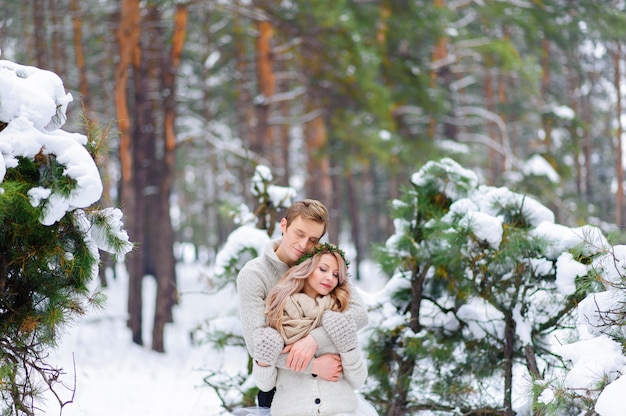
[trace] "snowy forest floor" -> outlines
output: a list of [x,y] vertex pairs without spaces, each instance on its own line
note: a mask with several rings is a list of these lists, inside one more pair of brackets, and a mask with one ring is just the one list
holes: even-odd
[[[214,349],[210,344],[195,345],[190,336],[193,329],[208,319],[232,314],[237,302],[232,293],[211,293],[206,284],[208,272],[207,268],[194,263],[179,263],[177,276],[181,296],[179,305],[174,308],[174,323],[166,326],[166,353],[158,353],[150,350],[152,319],[156,286],[153,278],[144,279],[144,347],[132,343],[126,321],[128,276],[119,270],[115,279],[109,278],[109,286],[103,290],[108,298],[103,309],[90,311],[78,322],[71,326],[62,334],[58,348],[52,352],[48,361],[51,365],[63,368],[62,382],[71,389],[59,392],[63,400],[72,399],[71,387],[76,383],[74,401],[62,408],[62,416],[85,416],[136,415],[169,416],[173,414],[191,416],[219,416],[226,415],[216,394],[202,379],[211,371],[223,370],[235,372],[248,361],[243,348]],[[45,415],[61,414],[59,406],[52,394],[46,393],[41,407]],[[370,293],[381,288],[385,282],[364,278],[357,285],[360,289]],[[362,273],[369,276],[376,274]]]

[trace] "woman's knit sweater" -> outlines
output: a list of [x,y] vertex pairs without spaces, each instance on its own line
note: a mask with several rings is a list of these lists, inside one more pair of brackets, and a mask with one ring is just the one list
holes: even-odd
[[[355,392],[364,382],[367,376],[367,369],[357,342],[355,330],[345,331],[344,325],[327,325],[323,326],[332,338],[339,341],[339,345],[355,343],[351,350],[340,354],[334,344],[319,346],[315,355],[318,356],[329,353],[339,353],[342,361],[343,372],[338,381],[334,382],[328,381],[314,375],[290,370],[274,366],[262,367],[254,363],[253,376],[258,387],[265,392],[276,386],[276,392],[272,403],[271,412],[272,416],[299,416],[330,415],[355,411],[357,404],[357,397]],[[306,334],[321,323],[324,311],[329,310],[332,302],[329,296],[313,299],[302,293],[298,293],[288,298],[287,304],[292,305],[284,310],[283,321],[292,322],[291,338],[298,330]],[[288,343],[286,332],[280,331],[284,341]],[[344,321],[353,326],[352,319]]]

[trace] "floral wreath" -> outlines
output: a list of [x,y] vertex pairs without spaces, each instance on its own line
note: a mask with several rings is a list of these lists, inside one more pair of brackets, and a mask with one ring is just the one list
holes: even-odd
[[303,255],[295,264],[298,265],[318,254],[323,253],[337,253],[341,256],[344,261],[347,269],[349,266],[350,262],[346,259],[344,251],[333,245],[328,243],[329,242],[325,242],[317,245],[309,252]]

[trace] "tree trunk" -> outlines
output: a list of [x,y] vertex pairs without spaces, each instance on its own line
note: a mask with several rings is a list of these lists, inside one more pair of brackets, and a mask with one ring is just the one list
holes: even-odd
[[[233,39],[235,59],[236,76],[234,78],[234,88],[236,108],[237,111],[236,116],[237,125],[235,127],[237,133],[251,149],[254,139],[251,127],[253,123],[254,113],[254,109],[251,104],[253,100],[247,85],[250,81],[249,73],[252,71],[247,57],[248,53],[246,46],[247,36],[244,25],[242,24],[240,15],[236,14],[233,17]],[[239,7],[240,0],[236,0],[234,3],[236,7]],[[205,102],[209,102],[206,96]],[[207,117],[208,121],[212,117]]]
[[361,227],[358,219],[362,217],[359,214],[359,204],[354,189],[355,187],[352,174],[348,167],[346,169],[344,181],[346,189],[345,195],[347,200],[345,202],[348,208],[348,213],[350,220],[350,227],[352,242],[353,242],[356,253],[355,263],[353,267],[356,281],[360,280],[360,276],[359,265],[362,260],[363,256],[360,231]]
[[[278,179],[277,184],[281,186],[289,186],[289,181],[291,174],[289,163],[290,157],[289,147],[290,141],[290,126],[286,124],[283,124],[277,128],[277,132],[279,145],[279,152],[275,152],[277,156],[275,161],[274,166],[278,166],[281,171]],[[286,119],[289,115],[290,105],[287,101],[284,101],[280,104],[279,109],[281,116]]]
[[[506,114],[502,109],[506,107],[507,101],[507,88],[506,76],[504,72],[501,70],[497,78],[497,102],[500,109],[494,109],[494,113],[497,113],[500,118],[503,125],[506,125]],[[503,173],[507,171],[510,162],[506,159],[510,156],[506,150],[495,155],[498,161],[499,173],[495,183],[498,185],[502,185],[503,181],[502,182]],[[497,141],[502,149],[511,149],[511,145],[508,141],[508,135],[504,135],[502,131],[498,128],[496,133]],[[508,26],[503,26],[502,31],[507,42],[510,40],[510,30]]]
[[70,0],[69,9],[70,7],[72,26],[72,30],[74,41],[74,49],[79,81],[79,90],[81,98],[82,110],[84,115],[88,120],[90,117],[90,100],[86,64],[85,55],[83,45],[83,35],[81,14],[80,0]]
[[[66,13],[65,6],[64,4],[60,4],[59,0],[48,0],[49,20],[48,38],[50,43],[52,60],[52,69],[63,79],[65,79],[67,72],[67,67],[68,59],[66,45],[66,32],[63,26]],[[69,111],[65,113],[69,117]],[[47,66],[51,66],[49,62]]]
[[[162,26],[162,16],[158,5],[152,4],[146,8],[145,29],[142,35],[142,49],[137,48],[133,56],[133,79],[134,95],[133,118],[136,122],[133,126],[131,154],[131,183],[134,201],[133,216],[136,220],[134,241],[139,245],[129,267],[131,290],[136,297],[129,298],[129,311],[134,322],[141,322],[141,310],[136,307],[141,304],[141,283],[144,276],[153,276],[157,284],[152,342],[152,350],[164,352],[164,326],[172,320],[172,308],[176,301],[175,259],[173,251],[174,235],[169,214],[170,210],[170,199],[173,181],[176,144],[175,123],[176,96],[175,91],[176,77],[186,33],[187,8],[181,5],[176,9],[171,51],[168,57]],[[134,339],[141,341],[141,325],[132,327]]]
[[269,119],[271,106],[268,100],[275,94],[275,78],[273,73],[272,64],[271,40],[273,35],[273,27],[268,21],[261,21],[258,25],[259,34],[256,45],[257,51],[258,91],[261,97],[258,101],[256,107],[256,114],[257,122],[255,135],[250,147],[253,152],[269,160],[268,153],[272,152],[272,130],[269,124]]
[[329,157],[327,153],[322,151],[326,146],[327,142],[327,134],[325,122],[320,114],[310,122],[306,124],[304,131],[308,160],[307,166],[306,185],[306,193],[307,197],[319,200],[326,205],[329,210],[330,222],[328,233],[328,240],[334,243],[338,243],[339,231],[339,219],[340,217],[332,205],[332,182],[331,178]]
[[[448,46],[448,37],[442,36],[437,41],[432,53],[431,59],[433,63],[442,61],[447,56]],[[431,118],[428,125],[427,132],[427,137],[431,139],[435,137],[437,122],[434,118]],[[430,84],[434,89],[440,74],[439,70],[431,70],[430,75]],[[433,0],[435,8],[446,8],[446,0]]]
[[[485,60],[485,74],[483,94],[485,102],[485,106],[488,111],[492,113],[494,112],[494,104],[495,100],[494,95],[494,82],[492,72],[493,66],[490,58],[488,56]],[[498,179],[501,175],[501,167],[499,163],[499,155],[494,146],[489,146],[488,153],[488,160],[489,165],[488,170],[488,184],[494,186],[497,184]],[[498,134],[496,126],[492,123],[485,124],[485,130],[491,141],[495,144],[498,140]]]
[[[120,140],[119,146],[121,171],[121,197],[124,207],[124,211],[127,218],[126,225],[130,239],[134,241],[141,229],[140,218],[136,213],[136,207],[137,203],[133,185],[134,179],[133,142],[131,132],[130,115],[126,92],[129,84],[129,68],[134,58],[139,45],[140,27],[140,15],[139,0],[122,0],[120,8],[120,23],[117,32],[119,51],[119,60],[115,73],[115,100]],[[128,326],[131,330],[133,342],[143,346],[142,333],[142,270],[141,266],[143,262],[141,250],[137,250],[127,258],[127,265],[129,277],[128,308]]]
[[[136,213],[141,219],[141,229],[137,237],[139,245],[138,250],[143,252],[143,261],[141,267],[141,277],[150,276],[154,278],[157,284],[157,299],[160,275],[158,267],[159,261],[157,249],[160,243],[162,227],[159,202],[163,191],[159,178],[161,166],[157,154],[160,150],[162,116],[159,111],[161,107],[159,98],[161,93],[162,62],[165,45],[160,27],[161,19],[157,4],[151,4],[146,7],[143,25],[144,29],[141,39],[140,59],[135,62],[134,73],[135,107],[135,119],[134,136],[137,143],[134,147],[135,179],[134,183],[137,201]],[[152,345],[159,341],[152,338]]]
[[176,302],[177,293],[176,286],[175,261],[173,251],[174,234],[169,213],[170,209],[170,198],[175,170],[176,134],[175,129],[176,107],[176,74],[180,64],[183,47],[185,39],[188,16],[187,5],[179,4],[176,9],[174,20],[175,25],[172,37],[172,45],[169,57],[163,68],[164,72],[162,90],[171,92],[164,96],[164,140],[163,161],[160,165],[157,176],[160,183],[160,190],[157,207],[157,223],[161,224],[160,233],[155,249],[157,261],[155,266],[157,281],[157,295],[154,321],[152,349],[164,353],[164,330],[166,323],[173,321],[172,309]]
[[613,55],[614,65],[614,86],[617,93],[616,108],[616,117],[617,127],[615,143],[616,143],[615,154],[615,171],[617,185],[615,207],[615,222],[618,227],[623,226],[624,202],[624,188],[623,183],[624,179],[622,147],[622,136],[623,132],[622,117],[621,73],[620,67],[621,63],[621,44],[616,40],[616,47]]
[[[592,201],[593,193],[592,184],[594,168],[592,158],[593,149],[592,136],[590,127],[593,116],[592,108],[593,108],[591,97],[584,96],[583,99],[585,103],[585,111],[583,112],[584,132],[582,147],[584,164],[583,165],[585,174],[583,178],[584,184],[584,193],[585,201],[590,202]],[[594,77],[590,77],[590,83],[592,88],[595,87]]]
[[43,69],[50,69],[50,61],[48,49],[48,37],[46,29],[48,28],[45,17],[46,9],[45,0],[33,0],[32,3],[33,23],[34,35],[34,55],[36,66]]
[[[233,35],[234,55],[236,76],[234,78],[234,89],[236,109],[236,122],[235,131],[245,144],[245,148],[254,152],[254,149],[259,147],[256,143],[255,121],[256,117],[254,102],[249,85],[254,82],[251,79],[257,68],[250,62],[249,55],[248,37],[246,24],[238,13],[233,18],[233,26],[232,31]],[[241,184],[249,184],[254,171],[252,164],[246,163],[237,172]],[[219,233],[220,238],[218,243],[225,241],[227,232],[218,212],[216,222],[220,228]],[[251,195],[249,186],[243,186],[243,193],[245,200],[250,204],[255,204],[255,200]],[[230,184],[227,183],[222,187],[225,195],[231,191]],[[234,7],[243,7],[240,0],[233,0]],[[250,155],[253,159],[256,155]]]
[[[568,130],[572,138],[573,150],[573,161],[575,172],[575,181],[577,197],[582,199],[584,186],[583,181],[583,167],[581,157],[582,153],[581,138],[582,135],[577,131],[584,128],[578,128],[574,123],[570,123]],[[584,110],[584,106],[579,104],[577,94],[575,93],[579,88],[579,82],[578,71],[571,70],[567,76],[568,94],[568,102],[574,113],[584,120],[585,116],[581,114]],[[568,60],[573,61],[577,59],[574,54],[568,54]]]
[[[88,135],[93,125],[90,108],[90,98],[85,55],[83,41],[83,20],[81,19],[82,13],[79,0],[70,0],[69,6],[71,18],[76,68],[78,72],[80,100],[82,107],[83,116],[86,121]],[[101,255],[101,263],[99,273],[100,286],[105,287],[108,285],[105,272],[107,268],[114,268],[114,258],[116,257],[104,251]],[[110,175],[106,173],[102,175],[103,190],[100,202],[104,205],[111,205]],[[109,164],[109,156],[107,151],[103,151],[98,157],[97,163],[100,169],[107,171]]]
[[[417,359],[413,356],[406,357],[398,353],[399,349],[394,349],[394,361],[398,361],[398,367],[397,382],[392,395],[390,411],[387,413],[391,416],[402,416],[407,414],[408,396]],[[409,324],[410,329],[415,333],[419,333],[422,329],[420,318],[421,301],[423,297],[423,286],[428,270],[428,266],[415,265],[411,277],[411,301],[410,306],[411,318]]]
[[513,376],[514,354],[515,335],[516,323],[511,312],[507,311],[505,314],[505,324],[504,355],[504,407],[506,416],[513,416],[514,414],[512,406],[512,384]]
[[[549,96],[550,78],[550,62],[549,58],[550,54],[550,40],[545,38],[541,40],[542,55],[541,53],[541,65],[542,69],[541,80],[541,97],[543,102],[546,102],[545,98]],[[544,142],[547,154],[551,152],[552,144],[551,136],[552,130],[552,124],[553,116],[545,117],[544,115],[543,120],[543,125],[545,136]]]

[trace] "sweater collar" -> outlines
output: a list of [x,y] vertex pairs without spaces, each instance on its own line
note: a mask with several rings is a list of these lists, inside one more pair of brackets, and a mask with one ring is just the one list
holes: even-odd
[[277,249],[283,239],[279,238],[270,241],[266,246],[264,254],[270,263],[281,275],[285,273],[289,268],[289,266],[280,260],[276,254],[275,250]]

